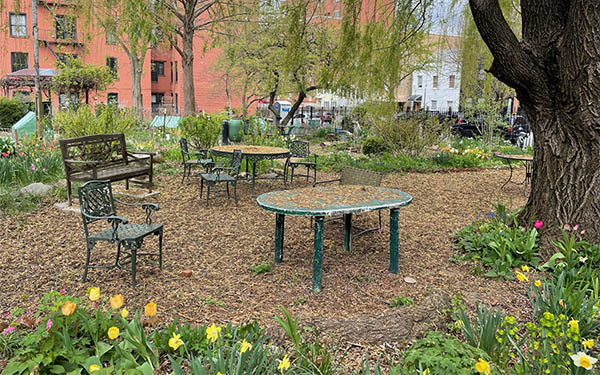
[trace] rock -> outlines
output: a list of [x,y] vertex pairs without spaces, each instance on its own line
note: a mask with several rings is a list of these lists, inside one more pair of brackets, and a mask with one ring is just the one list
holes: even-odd
[[416,283],[416,279],[415,279],[411,277],[405,277],[404,280],[405,282],[410,284],[414,284]]
[[190,270],[184,270],[181,272],[181,276],[187,278],[191,277],[192,273],[192,271]]
[[53,190],[53,186],[44,184],[42,183],[33,183],[20,189],[20,193],[24,195],[45,195],[49,193],[49,192]]
[[54,184],[54,187],[57,188],[66,188],[67,184],[67,183],[66,179],[62,179],[60,180]]

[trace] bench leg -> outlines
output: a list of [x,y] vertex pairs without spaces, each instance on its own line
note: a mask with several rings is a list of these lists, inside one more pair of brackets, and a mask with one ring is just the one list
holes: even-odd
[[71,206],[72,204],[72,198],[71,183],[69,179],[67,179],[67,189],[68,201],[68,205]]
[[322,216],[315,217],[314,240],[313,272],[312,290],[317,292],[321,290],[322,284],[322,262],[323,240],[323,225],[324,217]]
[[129,188],[129,179],[125,179],[126,186],[126,190],[130,189]]
[[153,174],[152,171],[149,175],[148,192],[151,193],[152,193],[153,181]]

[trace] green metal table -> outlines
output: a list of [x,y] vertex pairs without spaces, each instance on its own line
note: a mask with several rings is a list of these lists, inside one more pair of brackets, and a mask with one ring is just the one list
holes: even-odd
[[275,226],[275,262],[280,263],[283,259],[284,223],[285,215],[311,216],[315,218],[314,235],[313,276],[312,287],[314,291],[320,291],[322,284],[323,225],[325,216],[343,215],[345,228],[344,247],[348,252],[351,248],[352,232],[352,214],[355,213],[386,209],[390,209],[390,260],[389,271],[398,274],[398,212],[400,207],[408,205],[412,202],[412,197],[408,194],[399,190],[385,187],[354,185],[337,185],[269,192],[261,195],[257,198],[258,205],[264,209],[276,213]]
[[525,162],[525,168],[526,168],[524,180],[520,184],[524,185],[524,189],[530,183],[533,171],[533,156],[527,154],[519,155],[497,154],[496,156],[501,159],[506,160],[509,166],[510,170],[510,175],[507,181],[502,185],[501,190],[510,182],[516,183],[513,181],[511,181],[513,176],[513,167],[510,161],[521,162]]
[[[219,156],[232,157],[234,149],[238,149],[242,151],[242,156],[247,159],[246,166],[246,172],[248,175],[248,169],[249,161],[252,161],[252,175],[251,179],[252,183],[252,189],[254,189],[256,177],[256,165],[257,161],[262,160],[285,159],[289,158],[290,152],[288,149],[276,147],[248,145],[224,145],[213,147],[210,151],[212,155]],[[285,174],[283,177],[285,183]]]

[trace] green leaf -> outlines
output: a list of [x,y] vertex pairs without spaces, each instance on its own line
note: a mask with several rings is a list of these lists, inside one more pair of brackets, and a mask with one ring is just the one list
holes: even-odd
[[96,356],[100,358],[110,350],[111,350],[113,346],[101,341],[99,341],[96,346]]
[[1,373],[1,375],[5,375],[22,374],[28,367],[27,362],[20,362],[16,360],[11,360]]
[[66,371],[64,367],[59,365],[54,365],[49,368],[50,372],[56,374],[64,374]]
[[135,369],[139,371],[144,375],[153,375],[153,370],[149,363],[147,361],[140,366],[139,366]]

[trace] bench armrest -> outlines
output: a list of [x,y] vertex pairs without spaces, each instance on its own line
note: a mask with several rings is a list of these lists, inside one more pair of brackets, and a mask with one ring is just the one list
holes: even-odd
[[132,154],[136,154],[147,155],[155,156],[158,154],[155,152],[150,152],[138,151],[126,150],[127,154],[131,156],[136,157]]
[[115,198],[114,201],[124,205],[131,206],[138,206],[145,210],[146,214],[146,224],[152,224],[151,215],[153,211],[157,211],[160,209],[158,204],[152,203],[136,203],[138,202],[130,203],[119,200]]

